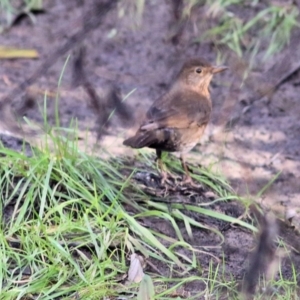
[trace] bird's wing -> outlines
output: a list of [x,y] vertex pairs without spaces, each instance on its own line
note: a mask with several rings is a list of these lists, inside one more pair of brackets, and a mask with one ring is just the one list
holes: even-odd
[[208,123],[211,111],[211,103],[209,99],[192,91],[187,91],[183,92],[179,92],[172,94],[168,94],[154,102],[147,113],[147,119],[140,129],[148,131],[163,128],[187,128],[190,126],[201,126]]

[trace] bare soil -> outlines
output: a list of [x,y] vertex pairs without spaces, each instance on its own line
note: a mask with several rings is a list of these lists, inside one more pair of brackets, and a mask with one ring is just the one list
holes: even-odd
[[[33,134],[22,119],[25,115],[41,129],[43,121],[40,109],[43,105],[45,89],[48,95],[47,106],[48,123],[55,124],[55,100],[58,80],[68,54],[72,56],[67,65],[60,88],[59,108],[61,124],[68,127],[72,119],[77,119],[83,146],[89,144],[87,151],[93,151],[99,137],[99,115],[89,96],[82,87],[72,85],[74,74],[72,66],[74,54],[80,45],[84,45],[86,52],[84,67],[87,78],[99,95],[105,95],[109,89],[117,87],[123,96],[132,92],[125,102],[132,113],[132,123],[121,122],[117,115],[112,118],[110,125],[100,139],[101,151],[107,150],[118,156],[134,156],[136,152],[122,146],[122,140],[133,132],[152,101],[165,92],[182,63],[188,57],[203,57],[212,62],[216,62],[217,50],[211,43],[193,43],[194,38],[200,34],[195,27],[194,19],[188,22],[176,39],[172,38],[177,22],[172,1],[147,1],[140,24],[136,25],[128,13],[119,18],[120,8],[111,11],[106,15],[98,28],[88,35],[68,53],[58,58],[56,63],[42,73],[37,81],[11,102],[15,116],[8,110],[2,110],[0,124],[1,138],[5,145],[17,150],[21,149],[22,137],[31,144],[38,145],[43,134]],[[292,43],[283,52],[262,63],[259,54],[247,81],[242,84],[242,71],[247,67],[247,63],[238,58],[226,48],[221,49],[226,64],[230,67],[229,72],[216,76],[211,88],[214,109],[211,123],[201,143],[190,153],[188,161],[210,166],[224,175],[239,194],[251,197],[264,206],[273,210],[280,219],[280,231],[286,242],[294,247],[289,258],[282,260],[283,276],[291,276],[291,260],[299,274],[300,268],[299,244],[300,212],[298,208],[300,199],[300,108],[299,104],[300,82],[300,71],[290,72],[273,93],[263,97],[257,91],[266,87],[271,82],[270,74],[279,79],[293,69],[293,63],[288,70],[273,67],[291,57],[291,48],[296,46]],[[83,27],[84,19],[82,15],[92,1],[87,1],[84,7],[77,1],[45,1],[45,13],[36,15],[35,24],[26,16],[0,36],[0,45],[37,49],[40,56],[37,60],[18,59],[1,61],[0,74],[0,97],[2,98],[26,79],[52,53]],[[218,258],[225,254],[226,272],[238,280],[245,275],[250,251],[254,244],[253,234],[237,226],[229,226],[225,231],[221,228],[224,224],[219,223],[215,225],[225,235],[225,243],[215,254]],[[208,234],[198,229],[193,243],[209,245],[217,241]],[[236,203],[223,203],[219,209],[226,213],[229,209],[237,218],[243,211]],[[283,221],[287,212],[293,215],[294,229]],[[168,227],[154,221],[150,226],[161,229],[166,234],[170,234]],[[257,193],[280,172],[279,176],[262,195]],[[16,116],[22,125],[23,133],[16,127]],[[199,286],[190,284],[189,290],[198,290]],[[204,8],[199,8],[199,18],[204,12]],[[300,32],[294,31],[295,41]],[[208,259],[203,255],[202,259],[208,263]]]

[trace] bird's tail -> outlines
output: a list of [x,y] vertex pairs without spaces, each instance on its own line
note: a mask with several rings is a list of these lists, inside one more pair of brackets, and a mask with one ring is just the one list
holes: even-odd
[[156,141],[157,139],[155,132],[151,131],[147,132],[148,131],[144,132],[137,132],[136,135],[123,141],[123,145],[138,149],[139,148],[148,147]]

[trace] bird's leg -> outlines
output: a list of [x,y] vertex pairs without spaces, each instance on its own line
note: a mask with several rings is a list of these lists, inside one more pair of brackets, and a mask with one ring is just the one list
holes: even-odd
[[188,184],[193,187],[196,188],[202,187],[201,186],[201,184],[196,184],[192,179],[190,175],[190,173],[188,167],[185,162],[184,156],[181,152],[180,159],[182,166],[183,170],[184,168],[185,173],[184,177],[182,181],[182,184]]
[[[173,174],[168,171],[163,163],[161,158],[162,156],[162,151],[157,149],[156,148],[157,160],[156,158],[161,174],[161,182],[163,185],[166,181],[167,183],[168,177],[169,177],[175,181],[176,182],[177,177],[173,175]],[[169,183],[171,183],[170,181]]]
[[167,178],[167,173],[164,169],[163,163],[162,160],[162,151],[158,149],[156,149],[157,160],[158,166],[160,170],[161,176],[161,184],[164,184],[166,182]]
[[184,156],[181,152],[180,157],[180,159],[183,170],[184,168],[185,174],[185,175],[182,182],[184,184],[192,184],[193,182],[191,177],[187,166],[185,160]]

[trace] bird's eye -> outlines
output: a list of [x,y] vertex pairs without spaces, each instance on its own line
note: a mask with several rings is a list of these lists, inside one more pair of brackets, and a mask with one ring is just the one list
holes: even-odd
[[197,68],[196,71],[196,73],[200,74],[201,72],[202,74],[202,69],[201,68]]

